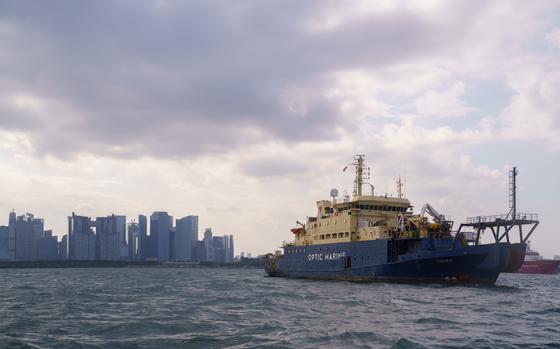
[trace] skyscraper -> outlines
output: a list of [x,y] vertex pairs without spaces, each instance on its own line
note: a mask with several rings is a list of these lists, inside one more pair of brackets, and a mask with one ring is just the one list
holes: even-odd
[[210,261],[218,262],[222,263],[225,262],[226,253],[225,252],[225,241],[224,237],[220,236],[213,236],[212,239],[212,243],[213,259]]
[[60,259],[64,260],[68,259],[68,236],[66,233],[61,239],[61,240],[58,244],[58,255]]
[[44,238],[44,220],[37,218],[32,218],[32,229],[31,252],[31,259],[35,260],[40,258],[40,252],[43,236]]
[[58,258],[58,242],[57,236],[53,236],[51,230],[45,230],[43,236],[40,240],[38,252],[38,260],[54,260]]
[[74,211],[71,216],[68,217],[68,259],[75,260],[95,260],[95,235],[91,229],[92,225],[89,217],[75,215]]
[[204,240],[203,238],[205,249],[206,247],[206,261],[214,261],[214,257],[212,229],[210,228],[206,228],[204,234]]
[[118,234],[119,238],[119,258],[122,259],[128,259],[128,248],[126,238],[127,238],[126,233],[127,224],[126,223],[126,216],[120,215],[115,215],[116,221],[116,230]]
[[120,258],[121,235],[120,230],[120,219],[115,214],[105,217],[98,217],[94,223],[96,229],[95,240],[95,258],[98,260],[119,260]]
[[176,227],[174,244],[175,246],[175,260],[180,261],[193,261],[193,250],[195,246],[195,242],[198,241],[198,216],[188,216],[176,220]]
[[9,228],[8,237],[8,255],[10,260],[14,260],[15,258],[16,240],[16,214],[13,210],[9,215],[9,223],[8,230]]
[[144,215],[139,214],[141,215],[138,216],[138,221],[140,236],[139,252],[140,256],[140,260],[145,260],[148,256],[148,252],[147,254],[148,248],[147,226],[147,217]]
[[229,237],[229,262],[232,263],[233,263],[235,254],[234,251],[234,242],[233,235],[230,234]]
[[128,259],[131,260],[138,261],[142,260],[142,240],[140,228],[140,224],[131,221],[128,225]]
[[223,236],[224,246],[224,261],[227,263],[232,263],[234,258],[233,236],[234,235],[225,235]]
[[17,217],[15,225],[15,260],[36,260],[39,256],[39,246],[41,238],[43,237],[44,223],[42,219],[34,218],[33,214],[27,213],[28,214]]
[[172,227],[172,216],[170,216],[165,212],[154,212],[150,218],[150,240],[153,245],[154,249],[155,255],[158,261],[170,261],[170,230]]
[[116,231],[119,237],[119,242],[120,240],[121,244],[126,244],[126,216],[122,215],[114,215],[116,222]]
[[9,227],[7,226],[0,226],[0,260],[7,260],[11,259],[9,253]]

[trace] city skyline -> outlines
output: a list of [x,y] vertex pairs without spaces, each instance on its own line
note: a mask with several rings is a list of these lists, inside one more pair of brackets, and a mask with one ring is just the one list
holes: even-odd
[[[213,233],[212,228],[205,228],[203,239],[199,241],[198,215],[189,215],[175,220],[164,211],[153,212],[150,217],[150,226],[147,225],[147,216],[138,214],[138,221],[132,218],[128,224],[125,216],[113,214],[101,217],[92,217],[77,215],[74,211],[68,218],[68,231],[60,239],[50,230],[45,229],[44,219],[28,213],[18,215],[13,211],[9,213],[8,225],[0,225],[0,261],[38,261],[61,260],[88,261],[127,261],[144,262],[148,261],[159,262],[209,262],[232,263],[238,258],[235,254],[233,234],[220,236]],[[244,255],[242,251],[239,258],[242,259]]]
[[560,112],[557,101],[560,91],[560,7],[556,1],[523,2],[475,1],[358,1],[353,3],[324,1],[268,3],[255,2],[99,1],[82,3],[2,1],[0,11],[0,212],[35,212],[59,235],[66,230],[68,212],[94,217],[106,216],[116,209],[125,216],[165,209],[172,215],[193,211],[202,218],[199,225],[236,233],[237,248],[259,254],[273,251],[290,238],[296,221],[316,214],[315,201],[328,198],[331,188],[352,193],[352,176],[340,171],[354,154],[365,154],[377,193],[395,195],[397,177],[406,178],[406,195],[417,209],[429,203],[459,224],[469,216],[500,214],[508,212],[508,170],[515,165],[519,170],[519,210],[538,213],[541,223],[532,237],[532,247],[548,258],[560,252],[560,237],[556,232],[557,199],[560,195]]

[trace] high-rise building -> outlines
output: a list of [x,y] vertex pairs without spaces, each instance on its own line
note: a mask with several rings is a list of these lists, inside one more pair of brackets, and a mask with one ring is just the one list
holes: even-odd
[[233,235],[225,235],[223,236],[224,246],[224,262],[228,263],[232,263],[234,259],[234,258]]
[[120,240],[121,244],[126,244],[126,216],[122,215],[114,215],[116,222],[116,231],[119,237],[119,242]]
[[75,215],[74,211],[71,216],[68,217],[68,259],[75,260],[94,260],[96,247],[95,236],[92,230],[92,226],[91,219],[88,217]]
[[121,222],[120,216],[113,215],[105,217],[97,217],[96,221],[91,223],[95,225],[96,230],[95,237],[95,259],[100,260],[120,260],[121,233],[120,220]]
[[234,251],[234,242],[233,235],[230,234],[229,237],[229,258],[228,262],[231,263],[233,263],[235,254]]
[[175,228],[173,227],[169,229],[169,260],[175,260]]
[[54,260],[58,259],[58,241],[57,236],[52,236],[52,230],[45,230],[43,236],[40,240],[39,246],[38,257],[39,260]]
[[65,260],[68,259],[68,237],[65,233],[61,239],[61,240],[58,244],[58,255],[59,259]]
[[225,235],[222,237],[223,241],[223,245],[224,253],[223,261],[227,263],[229,263],[229,243],[230,245],[229,239],[229,235]]
[[9,253],[9,227],[7,226],[0,226],[0,260],[8,260],[12,259]]
[[154,212],[150,218],[150,240],[153,245],[156,259],[159,261],[170,261],[170,230],[172,227],[172,216],[168,215],[167,212]]
[[214,261],[214,254],[213,243],[212,229],[210,228],[206,228],[204,234],[204,238],[203,238],[205,249],[206,247],[206,261]]
[[140,226],[137,222],[130,222],[128,225],[128,260],[141,261],[142,259],[142,240]]
[[225,253],[225,241],[224,237],[220,236],[213,236],[212,239],[212,244],[213,258],[209,261],[224,263],[226,254]]
[[16,239],[16,225],[17,223],[16,214],[13,210],[9,215],[9,222],[8,229],[9,227],[8,245],[9,243],[8,252],[9,257],[10,261],[15,259]]
[[176,220],[176,226],[174,243],[175,247],[174,259],[178,261],[190,261],[194,260],[193,255],[193,251],[196,244],[195,243],[198,239],[198,216],[188,216]]
[[194,245],[193,252],[193,260],[196,261],[205,261],[207,260],[206,255],[206,247],[204,241],[196,241]]
[[194,215],[190,215],[186,217],[188,226],[191,232],[193,241],[198,241],[199,236],[198,235],[198,223],[199,221],[198,216]]
[[139,214],[141,215],[138,216],[138,221],[140,236],[139,251],[140,249],[139,255],[140,253],[140,260],[146,260],[148,253],[147,255],[148,247],[147,226],[147,217],[144,215]]
[[39,246],[42,236],[43,238],[44,223],[42,219],[34,218],[33,214],[27,213],[26,215],[22,215],[17,217],[15,225],[15,256],[16,260],[37,260],[39,257]]
[[128,259],[128,248],[126,239],[127,239],[126,229],[127,227],[126,220],[126,216],[122,215],[116,215],[117,224],[117,228],[116,228],[118,233],[120,242],[119,243],[119,255],[120,259]]
[[[32,232],[33,230],[32,237],[31,245],[32,251],[32,259],[34,260],[40,258],[40,251],[42,243],[42,240],[44,236],[44,219],[34,218],[32,220]],[[51,234],[52,236],[52,231]]]

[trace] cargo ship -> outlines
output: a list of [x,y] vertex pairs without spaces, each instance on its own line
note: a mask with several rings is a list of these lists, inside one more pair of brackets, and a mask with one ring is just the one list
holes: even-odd
[[548,260],[543,258],[538,252],[534,251],[530,248],[530,244],[527,244],[527,248],[524,261],[517,273],[534,274],[556,274],[559,266],[560,266],[560,260]]
[[512,256],[525,251],[525,243],[498,242],[483,244],[469,242],[463,233],[452,233],[453,222],[448,220],[429,204],[424,205],[420,214],[415,214],[409,200],[402,194],[402,181],[397,180],[397,196],[375,195],[371,184],[371,194],[364,194],[362,187],[369,178],[369,168],[364,164],[365,155],[356,155],[352,163],[345,167],[344,172],[350,165],[355,167],[355,175],[353,196],[346,195],[339,199],[337,189],[331,190],[331,199],[317,201],[317,215],[306,219],[304,223],[297,222],[298,226],[292,229],[294,240],[283,245],[283,253],[279,252],[266,261],[265,272],[271,277],[285,277],[365,281],[424,282],[493,285],[501,272],[507,269],[518,268],[523,256],[512,262]]

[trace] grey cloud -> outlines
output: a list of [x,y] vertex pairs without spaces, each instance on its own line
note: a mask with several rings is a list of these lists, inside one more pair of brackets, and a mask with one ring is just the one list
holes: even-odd
[[257,159],[246,161],[240,164],[240,168],[246,175],[258,177],[271,177],[301,174],[305,174],[309,169],[308,165],[296,159],[272,158],[260,158],[262,159]]
[[[39,152],[64,156],[81,151],[115,156],[132,157],[144,155],[181,157],[207,152],[222,151],[246,144],[270,139],[318,141],[337,137],[332,130],[339,126],[346,128],[359,127],[340,115],[337,101],[324,97],[330,73],[346,69],[376,67],[421,58],[447,46],[453,41],[454,32],[446,31],[418,15],[403,11],[385,15],[374,15],[348,23],[332,31],[313,33],[306,29],[308,19],[329,3],[321,1],[300,2],[222,1],[123,1],[119,2],[99,1],[83,2],[63,1],[41,2],[7,1],[0,6],[0,73],[0,96],[19,91],[47,98],[65,106],[64,112],[48,110],[48,117],[38,118],[0,105],[0,128],[23,130],[28,133]],[[292,112],[285,100],[292,97],[303,100],[305,113]],[[306,90],[306,96],[288,95],[293,88]],[[246,131],[251,128],[258,129],[258,135]]]

